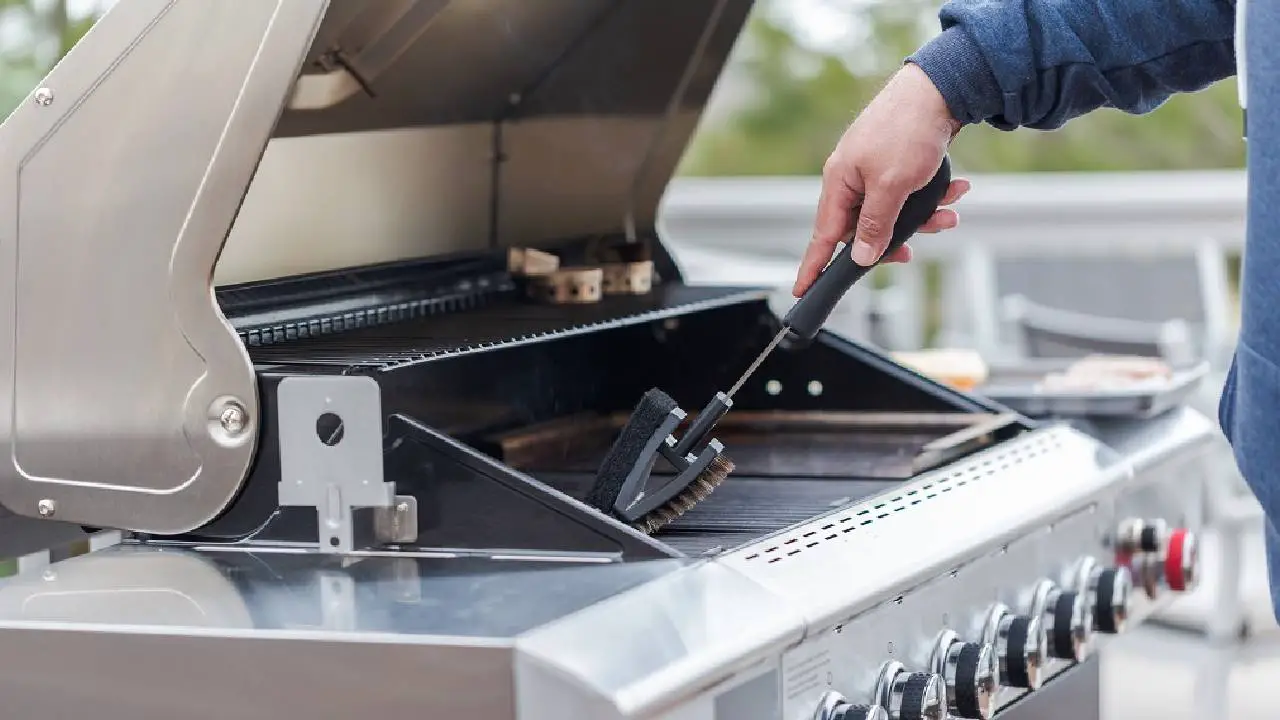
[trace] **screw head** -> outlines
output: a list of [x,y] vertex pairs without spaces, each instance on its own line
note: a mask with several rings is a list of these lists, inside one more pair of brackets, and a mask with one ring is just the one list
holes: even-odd
[[46,87],[41,87],[34,92],[34,100],[39,106],[46,107],[51,105],[54,99],[54,94],[52,90]]
[[228,433],[232,435],[237,435],[245,429],[247,419],[247,415],[243,407],[235,403],[231,403],[221,411],[219,417],[219,421],[223,429]]
[[41,499],[38,503],[37,508],[38,514],[43,517],[52,517],[56,511],[56,504],[54,500],[50,499]]

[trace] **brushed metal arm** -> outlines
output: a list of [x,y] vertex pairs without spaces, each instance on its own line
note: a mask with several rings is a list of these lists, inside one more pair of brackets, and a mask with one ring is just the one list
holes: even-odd
[[248,356],[213,299],[212,276],[219,254],[324,13],[328,0],[131,0],[115,4],[0,128],[0,440],[11,461],[0,465],[0,503],[17,513],[91,525],[160,533],[185,533],[212,519],[234,497],[253,458],[260,419],[255,379]]

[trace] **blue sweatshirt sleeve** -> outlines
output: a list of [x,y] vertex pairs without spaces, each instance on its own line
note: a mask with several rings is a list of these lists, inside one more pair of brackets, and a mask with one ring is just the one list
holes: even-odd
[[1017,128],[1056,129],[1075,117],[1105,106],[1140,115],[1156,108],[1174,93],[1196,91],[1235,73],[1234,0],[948,0],[940,11],[943,32],[908,58],[929,76],[945,99],[954,117],[965,125],[986,122],[1005,131]]

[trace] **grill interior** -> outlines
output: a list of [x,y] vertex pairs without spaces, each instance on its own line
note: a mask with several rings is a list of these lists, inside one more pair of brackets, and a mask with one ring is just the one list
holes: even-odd
[[[379,380],[384,413],[409,418],[441,438],[413,431],[423,450],[388,444],[388,472],[430,512],[420,518],[420,546],[509,548],[544,542],[542,547],[596,552],[599,536],[581,535],[582,517],[546,534],[541,529],[585,511],[545,495],[546,487],[580,500],[586,496],[600,462],[640,396],[652,386],[669,392],[691,416],[718,389],[725,389],[777,331],[763,290],[663,283],[644,296],[608,296],[593,304],[548,305],[529,300],[498,258],[470,257],[347,270],[337,274],[220,289],[218,298],[264,378],[301,373],[367,374]],[[863,348],[826,336],[799,352],[784,347],[770,357],[734,399],[735,407],[714,431],[737,469],[710,497],[654,537],[662,544],[688,556],[727,550],[893,489],[921,473],[1003,440],[1017,431],[1010,417],[946,393]],[[267,462],[256,501],[245,500],[210,537],[230,539],[274,512],[274,477]],[[453,455],[470,452],[499,463],[497,472]],[[520,488],[531,476],[545,486]],[[655,473],[670,472],[660,460]],[[278,522],[279,533],[294,532]]]
[[[656,536],[689,555],[735,547],[890,489],[931,468],[990,444],[1009,418],[967,413],[744,412],[726,415],[714,433],[726,446],[726,454],[736,465],[734,474],[709,497]],[[596,469],[627,417],[620,415],[584,415],[489,437],[480,445],[486,452],[575,498],[584,498],[594,481]],[[668,474],[672,471],[660,459],[654,474]]]
[[[689,556],[729,550],[830,511],[835,510],[896,487],[899,483],[892,481],[839,478],[817,479],[798,477],[751,477],[735,473],[708,498],[672,524],[660,530],[655,536]],[[588,473],[533,472],[536,478],[578,499],[585,495],[594,478]]]

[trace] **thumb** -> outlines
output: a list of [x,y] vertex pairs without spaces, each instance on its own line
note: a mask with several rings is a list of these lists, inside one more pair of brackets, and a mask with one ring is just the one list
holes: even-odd
[[875,264],[884,253],[891,239],[894,225],[907,196],[878,186],[878,188],[869,188],[868,194],[860,210],[856,226],[852,251],[852,258],[857,264],[865,267]]

